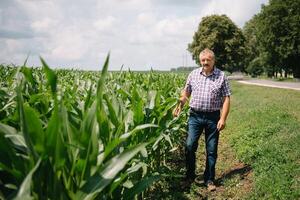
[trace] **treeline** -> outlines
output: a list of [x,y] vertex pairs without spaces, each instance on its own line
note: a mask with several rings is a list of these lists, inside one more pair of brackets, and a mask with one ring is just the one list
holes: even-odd
[[213,15],[202,18],[198,28],[193,37],[193,41],[188,45],[188,49],[191,53],[195,61],[199,64],[198,56],[201,50],[205,48],[210,48],[215,52],[217,59],[217,66],[222,69],[230,72],[237,71],[245,72],[253,76],[257,76],[263,73],[270,77],[276,77],[279,75],[286,77],[291,74],[294,78],[300,78],[300,0],[288,0],[284,1],[276,0],[270,0],[268,5],[262,5],[260,12],[252,17],[245,25],[242,29],[238,28],[227,15]]
[[169,71],[176,72],[189,72],[199,67],[196,66],[182,66],[175,68],[171,68],[171,70]]

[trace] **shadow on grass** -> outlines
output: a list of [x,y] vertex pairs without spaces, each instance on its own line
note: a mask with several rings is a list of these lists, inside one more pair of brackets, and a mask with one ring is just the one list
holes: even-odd
[[240,163],[237,164],[227,171],[224,172],[220,177],[216,179],[216,186],[222,188],[223,185],[225,188],[221,189],[214,193],[208,193],[205,185],[203,179],[203,175],[198,175],[194,182],[192,184],[183,186],[182,182],[183,183],[185,171],[185,160],[184,156],[180,156],[182,152],[181,150],[174,158],[172,155],[168,161],[168,164],[171,164],[172,174],[169,176],[163,178],[160,182],[156,184],[155,188],[151,192],[150,199],[180,199],[184,200],[193,199],[208,199],[216,197],[222,198],[223,193],[224,189],[226,190],[224,183],[233,179],[238,176],[240,180],[243,179],[247,177],[247,176],[252,170],[251,166]]
[[224,173],[221,177],[216,180],[216,185],[219,186],[223,185],[224,180],[228,180],[233,178],[237,176],[235,175],[240,175],[238,176],[242,179],[247,176],[252,169],[252,167],[248,165],[242,165],[242,166],[234,168],[229,171]]

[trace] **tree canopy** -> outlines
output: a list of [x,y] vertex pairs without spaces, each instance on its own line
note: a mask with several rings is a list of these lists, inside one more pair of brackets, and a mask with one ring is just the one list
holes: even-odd
[[203,17],[198,27],[198,30],[194,33],[193,40],[189,45],[188,43],[188,49],[191,53],[194,60],[199,64],[199,54],[204,48],[209,48],[215,52],[216,58],[216,65],[221,69],[226,70],[232,72],[232,71],[243,70],[243,58],[245,53],[244,42],[245,44],[245,39],[242,32],[240,28],[235,25],[230,18],[225,15],[211,15],[209,16]]
[[244,33],[247,40],[246,44],[246,48],[248,52],[246,59],[249,65],[255,58],[255,53],[258,56],[263,63],[265,70],[268,74],[273,76],[275,73],[284,71],[286,73],[292,72],[295,78],[300,78],[300,4],[300,0],[288,0],[284,1],[278,0],[270,0],[268,5],[263,5],[260,13],[256,15],[248,22],[246,24],[244,28]]

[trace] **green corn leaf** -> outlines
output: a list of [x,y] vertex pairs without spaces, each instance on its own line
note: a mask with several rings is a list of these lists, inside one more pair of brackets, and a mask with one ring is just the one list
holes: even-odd
[[105,94],[103,95],[105,102],[106,100],[107,107],[108,105],[109,114],[109,118],[111,121],[115,126],[116,127],[118,127],[120,123],[115,111],[115,110],[107,94]]
[[36,84],[37,84],[33,76],[33,72],[31,68],[28,68],[24,66],[21,68],[21,70],[25,77],[28,82],[32,84],[30,85],[32,85],[35,90],[36,88]]
[[[24,139],[21,135],[18,134],[16,129],[15,128],[8,125],[4,124],[0,122],[0,133],[1,133],[5,134],[5,136],[11,139],[13,143],[17,145],[26,147],[26,145]],[[22,137],[15,137],[15,138],[12,136],[21,136]]]
[[97,119],[99,127],[99,136],[101,140],[104,144],[105,146],[112,138],[112,134],[110,130],[109,121],[108,117],[104,110],[105,109],[101,109],[97,111]]
[[104,86],[108,68],[109,58],[109,53],[106,58],[105,62],[102,69],[101,76],[98,82],[97,89],[97,101],[96,99],[97,105],[97,119],[99,127],[99,135],[103,143],[106,144],[111,139],[111,135],[109,131],[109,127],[108,118],[103,108],[103,100],[102,102]]
[[57,88],[57,76],[54,71],[50,69],[46,62],[40,57],[40,59],[42,63],[44,72],[45,72],[48,82],[48,84],[51,88],[52,94],[56,94]]
[[173,149],[173,144],[169,135],[165,134],[163,134],[164,137],[167,142],[168,140],[168,142]]
[[39,166],[41,162],[40,158],[32,170],[29,172],[24,180],[21,185],[17,195],[15,199],[16,200],[30,200],[34,199],[32,195],[31,196],[31,191],[32,177],[34,173],[37,169]]
[[48,152],[49,155],[54,156],[54,154],[56,146],[57,135],[59,131],[59,124],[60,122],[58,116],[57,109],[53,109],[55,110],[53,111],[49,121],[48,124],[46,131],[47,140],[46,141],[46,145]]
[[135,134],[141,130],[148,128],[154,128],[158,127],[157,125],[153,124],[144,124],[136,127],[131,131],[127,133],[122,134],[119,138],[116,138],[108,143],[105,149],[105,154],[104,158],[106,158],[120,143],[124,141],[131,136]]
[[154,124],[142,124],[144,125],[139,125],[137,126],[131,131],[127,133],[125,133],[119,137],[121,138],[119,139],[123,140],[129,137],[139,131],[147,128],[152,128],[150,127],[155,128],[159,127],[158,126]]
[[72,104],[72,107],[75,112],[76,110],[77,117],[80,119],[82,119],[82,114],[83,116],[82,109],[78,106],[80,105],[74,104]]
[[114,179],[113,183],[111,183],[109,193],[111,194],[121,185],[124,180],[128,177],[129,173],[122,173],[120,176]]
[[156,181],[158,181],[161,177],[158,175],[154,175],[152,176],[146,177],[141,180],[135,184],[134,185],[133,187],[125,191],[124,198],[129,200],[134,199],[134,197],[142,192],[152,184]]
[[20,165],[24,164],[19,162],[23,162],[20,158],[20,157],[16,155],[16,151],[13,145],[7,140],[6,135],[1,132],[0,133],[0,167],[1,171],[6,171],[11,174],[17,179],[18,179],[22,178],[22,174],[24,173],[21,167],[23,167]]
[[156,137],[156,139],[153,145],[152,144],[152,149],[155,150],[158,148],[158,145],[160,142],[164,137],[161,133],[157,139]]
[[157,91],[149,91],[148,95],[149,107],[148,105],[149,109],[153,109],[155,106],[155,100],[157,95]]
[[166,121],[169,117],[168,118],[168,114],[171,115],[172,111],[172,110],[176,104],[177,103],[173,100],[175,99],[170,99],[170,103],[165,106],[165,108],[160,114],[158,118],[159,124],[163,126],[166,126]]
[[65,125],[61,127],[66,139],[64,144],[67,152],[66,155],[67,155],[66,160],[67,161],[69,162],[72,169],[71,168],[71,172],[64,174],[67,176],[68,182],[66,187],[69,188],[73,177],[73,172],[72,170],[74,167],[75,169],[75,164],[79,150],[80,147],[76,144],[78,144],[77,139],[78,135],[75,134],[78,133],[73,130],[75,129],[72,129],[68,116],[67,109],[64,107],[62,107],[62,112],[61,110],[62,116],[62,124],[64,124]]
[[29,56],[29,54],[28,54],[23,64],[24,67],[26,67]]
[[93,86],[93,84],[91,84],[87,94],[87,96],[85,100],[84,107],[84,111],[86,111],[90,105],[91,103],[91,98]]
[[28,132],[29,134],[35,150],[37,153],[42,154],[44,151],[44,140],[45,134],[44,134],[40,120],[38,117],[38,115],[35,110],[30,107],[29,105],[25,104],[24,105],[24,112],[27,123]]
[[58,105],[55,105],[54,110],[50,119],[46,132],[47,139],[46,143],[47,151],[48,155],[53,159],[55,170],[57,170],[63,168],[65,163],[66,157],[66,147],[64,143],[63,133],[61,129],[61,126],[63,126],[62,121],[62,113],[60,113],[58,109]]
[[88,181],[83,187],[76,195],[77,199],[81,199],[88,200],[93,199],[107,187],[114,179],[117,174],[123,169],[130,159],[132,159],[143,147],[144,149],[146,145],[147,144],[143,143],[141,144],[136,146],[117,155],[108,161],[105,165],[101,170],[99,174],[97,174],[89,179]]
[[81,138],[80,140],[83,146],[87,146],[89,142],[91,134],[96,131],[96,122],[97,103],[95,100],[94,102],[90,108],[87,111],[83,118],[82,125],[80,130],[81,134]]
[[136,172],[140,169],[142,168],[143,170],[143,175],[145,175],[144,169],[147,169],[147,164],[143,162],[139,161],[138,163],[131,167],[126,170],[127,175],[128,174],[131,174]]
[[97,89],[97,97],[100,103],[102,102],[102,95],[104,87],[105,79],[107,74],[109,61],[110,54],[108,54],[105,61],[102,69],[101,76],[98,82]]
[[139,100],[141,101],[136,102],[136,103],[133,108],[133,118],[136,125],[143,123],[144,123],[144,117],[143,108],[144,104],[143,106],[143,101]]
[[144,114],[143,110],[144,104],[143,99],[142,99],[137,91],[135,85],[132,92],[133,93],[132,97],[133,99],[132,106],[133,112],[133,116],[134,122],[136,125],[140,124],[144,122]]
[[19,79],[20,82],[16,89],[17,91],[17,96],[18,114],[19,114],[21,131],[24,137],[26,145],[28,148],[28,150],[34,161],[37,161],[38,157],[38,155],[33,146],[29,131],[28,125],[29,123],[29,119],[26,119],[24,108],[23,98],[22,93],[22,79]]
[[123,99],[127,99],[128,98],[131,102],[132,100],[132,98],[129,92],[128,93],[125,89],[121,88],[120,88],[116,91],[119,93],[123,96]]
[[[95,167],[97,163],[98,151],[99,153],[98,137],[96,132],[94,130],[91,135],[86,156],[85,160],[83,176],[84,175],[87,177],[94,174],[93,167],[94,165]],[[96,167],[95,171],[97,169]]]
[[91,175],[94,172],[91,172],[92,167],[96,165],[97,163],[97,158],[99,149],[98,140],[99,130],[97,126],[96,115],[97,103],[95,100],[91,107],[87,110],[87,112],[84,116],[82,124],[80,131],[80,143],[84,148],[86,150],[81,152],[81,157],[80,157],[82,160],[79,166],[80,166],[81,172],[81,180],[83,180]]

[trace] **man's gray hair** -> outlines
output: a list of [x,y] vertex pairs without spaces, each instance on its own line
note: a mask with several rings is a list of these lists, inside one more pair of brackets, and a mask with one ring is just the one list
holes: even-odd
[[208,54],[212,55],[212,56],[215,61],[215,55],[213,51],[208,48],[206,48],[200,52],[199,57],[200,59],[200,56],[204,54]]

